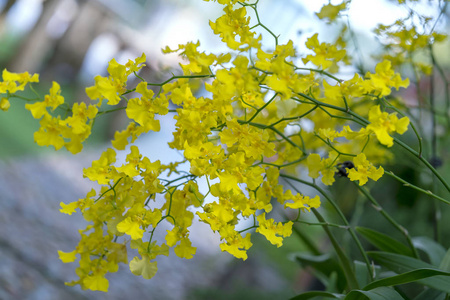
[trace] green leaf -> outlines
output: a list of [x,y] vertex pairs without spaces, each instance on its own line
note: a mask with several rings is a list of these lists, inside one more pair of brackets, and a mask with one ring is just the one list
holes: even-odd
[[[326,233],[330,240],[332,244],[336,254],[339,260],[340,265],[345,276],[347,282],[347,286],[351,289],[358,289],[359,285],[356,278],[349,259],[346,254],[343,250],[340,243],[336,239],[330,230],[327,225],[322,226],[322,227]],[[320,223],[321,222],[326,222],[325,220],[316,209],[313,208],[312,211]]]
[[439,265],[439,269],[446,271],[450,271],[450,248],[446,253]]
[[289,299],[292,300],[305,300],[310,299],[316,297],[322,297],[321,299],[327,298],[338,299],[343,299],[344,295],[321,291],[309,291],[311,292],[306,292],[298,295],[292,298]]
[[310,266],[319,271],[327,275],[329,275],[331,272],[338,271],[340,268],[336,260],[332,256],[328,254],[316,255],[311,255],[307,253],[295,253],[294,258],[303,266]]
[[398,254],[378,251],[368,251],[367,254],[373,258],[380,264],[393,271],[397,273],[402,273],[410,271],[417,269],[426,268],[435,269],[437,268],[432,265],[420,260],[411,257]]
[[431,300],[429,299],[438,300],[445,300],[446,294],[445,292],[440,291],[433,289],[427,289],[414,298],[414,300]]
[[354,290],[347,294],[347,296],[343,299],[348,300],[368,300],[366,299],[375,300],[404,300],[404,298],[392,288],[386,287],[379,287],[370,291]]
[[[354,261],[354,268],[356,277],[360,286],[365,286],[371,281],[369,272],[365,263],[360,261]],[[375,272],[379,271],[380,267],[378,266],[372,266],[375,267]]]
[[373,282],[364,287],[363,290],[370,290],[378,287],[385,286],[391,286],[404,284],[418,281],[422,279],[427,278],[434,276],[441,275],[446,276],[450,276],[449,272],[442,271],[434,269],[418,269],[398,275],[386,278],[381,279]]
[[[335,258],[334,258],[328,254],[318,255],[312,255],[304,253],[296,253],[294,257],[300,263],[302,267],[310,266],[316,271],[322,273],[325,277],[330,278],[331,274],[333,273],[337,274],[337,279],[336,286],[339,291],[345,290],[346,282],[345,277],[341,267]],[[327,282],[323,282],[326,286],[327,286]]]
[[366,239],[370,243],[380,250],[382,251],[401,254],[409,256],[412,256],[412,252],[411,249],[402,243],[394,239],[389,236],[374,230],[368,228],[360,227],[356,227],[356,231]]
[[421,250],[426,253],[429,259],[431,264],[437,267],[439,265],[443,258],[445,254],[445,250],[443,246],[439,244],[435,241],[427,237],[416,237],[412,239],[414,245],[417,249]]
[[[432,265],[417,259],[402,255],[392,253],[382,252],[367,252],[368,255],[375,259],[375,261],[389,269],[397,273],[403,273],[408,272],[419,269],[431,269],[436,271],[440,271],[447,275],[448,273],[438,269]],[[431,287],[438,290],[444,291],[450,293],[450,277],[441,275],[439,276],[434,276],[431,278],[425,278],[416,281],[419,283]]]

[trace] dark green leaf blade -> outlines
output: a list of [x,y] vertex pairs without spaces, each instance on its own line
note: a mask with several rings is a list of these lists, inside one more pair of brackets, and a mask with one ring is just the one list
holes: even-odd
[[[295,253],[294,258],[304,267],[311,266],[314,270],[323,274],[326,278],[330,278],[332,273],[336,273],[337,277],[337,281],[336,284],[339,291],[341,291],[346,287],[346,282],[344,274],[341,267],[335,258],[327,254],[317,255],[313,255],[306,253]],[[327,287],[327,282],[322,281]]]
[[382,251],[401,254],[409,256],[412,256],[412,250],[402,243],[394,239],[389,236],[374,230],[368,228],[362,227],[356,227],[356,231],[366,239],[370,243],[380,250]]
[[435,241],[427,237],[415,237],[412,239],[413,243],[416,248],[421,250],[426,253],[430,261],[430,263],[436,267],[438,267],[443,258],[445,254],[445,250],[444,247],[439,244]]
[[429,299],[438,300],[445,300],[446,296],[446,293],[444,292],[433,289],[429,289],[425,290],[412,300],[431,300]]
[[368,298],[371,300],[404,300],[404,298],[392,288],[386,287],[379,287],[369,291],[357,290],[353,290],[349,293],[347,295],[344,299],[347,300],[365,300]]
[[[430,269],[443,272],[444,271],[438,269],[432,265],[417,259],[402,255],[392,253],[382,252],[368,252],[367,254],[380,264],[393,271],[397,273],[404,273],[419,269]],[[418,283],[431,287],[438,290],[444,291],[450,294],[450,277],[446,276],[439,275],[428,278],[417,280]],[[445,274],[447,275],[447,272],[444,272]]]
[[344,295],[340,294],[338,294],[322,291],[309,291],[311,292],[306,292],[298,295],[292,298],[289,299],[292,300],[305,300],[310,299],[316,297],[323,297],[321,298],[322,300],[324,296],[325,297],[324,299],[328,298],[335,299],[343,299]]
[[450,248],[445,254],[443,258],[439,264],[439,269],[443,270],[444,271],[449,271],[450,273]]
[[378,287],[385,286],[391,286],[404,284],[414,282],[427,278],[440,275],[446,276],[450,276],[449,272],[442,271],[434,269],[417,269],[412,271],[386,278],[381,279],[373,282],[364,287],[363,290],[370,290]]

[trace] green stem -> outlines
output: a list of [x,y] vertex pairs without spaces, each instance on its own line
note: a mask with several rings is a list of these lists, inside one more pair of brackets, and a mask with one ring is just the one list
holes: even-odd
[[248,124],[255,127],[262,129],[269,129],[273,131],[285,140],[295,148],[298,148],[304,155],[308,155],[307,154],[303,148],[296,144],[277,129],[274,127],[270,125],[261,124],[259,123],[249,122],[241,120],[238,120],[238,123],[243,124]]
[[10,94],[9,93],[8,98],[16,98],[29,102],[42,100],[40,98],[30,99],[19,95],[12,93],[14,94]]
[[[213,78],[216,76],[213,74],[205,74],[203,75],[180,75],[178,76],[174,75],[168,79],[161,83],[147,83],[148,86],[162,86],[176,79],[180,79],[185,78],[189,79],[208,78]],[[128,90],[122,94],[122,96],[133,92],[137,89],[133,88],[135,89]]]
[[136,71],[133,72],[135,76],[143,82],[145,82],[145,81],[142,77],[138,75]]
[[260,21],[260,19],[257,8],[257,3],[258,5],[259,0],[254,3],[250,4],[248,4],[239,1],[238,3],[243,6],[247,6],[251,7],[254,11],[256,18],[258,22],[257,24],[250,28],[250,30],[258,26],[260,26],[263,28],[270,34],[274,37],[275,41],[275,46],[279,45],[278,44],[278,36],[277,36],[267,27]]
[[384,218],[390,222],[396,229],[404,235],[410,247],[415,258],[419,258],[419,255],[406,228],[405,228],[399,224],[389,215],[369,192],[364,188],[360,186],[355,182],[353,182],[354,184],[359,190],[373,205],[376,211],[380,212]]
[[[419,153],[401,141],[397,137],[393,137],[394,142],[418,158],[426,167],[430,169],[433,174],[438,178],[440,182],[444,185],[448,192],[450,192],[450,185],[446,181],[428,161]],[[370,123],[369,121],[350,110],[345,111],[345,108],[340,107],[325,103],[317,100],[305,94],[301,93],[297,93],[298,95],[311,101],[318,105],[323,106],[343,112],[345,112],[349,114],[353,117],[355,122],[365,126]]]
[[[309,182],[286,174],[280,174],[280,177],[286,178],[312,187],[322,194],[333,207],[346,227],[347,227],[350,234],[357,247],[364,259],[369,275],[372,280],[374,279],[373,271],[370,263],[365,251],[364,250],[361,243],[358,238],[354,230],[350,225],[343,213],[334,201],[326,194],[324,190],[314,183]],[[295,187],[291,185],[296,191],[298,190]],[[290,184],[289,181],[286,182]]]
[[94,202],[95,203],[99,200],[107,193],[112,190],[113,190],[114,194],[116,194],[115,189],[115,188],[118,184],[123,178],[122,176],[121,178],[119,178],[117,182],[111,187],[100,195]]
[[286,163],[285,164],[279,165],[272,163],[262,161],[252,166],[265,165],[266,165],[275,167],[279,169],[296,164],[297,164],[306,159],[306,156],[304,156],[300,158],[300,159]]
[[260,108],[256,111],[252,117],[247,121],[246,122],[246,123],[250,123],[257,115],[273,101],[277,95],[277,93],[275,93],[275,95]]
[[340,155],[354,157],[358,156],[357,155],[348,153],[345,153],[340,151],[333,146],[329,140],[329,138],[327,141],[325,140],[316,133],[314,133],[315,136],[322,141],[328,146],[331,148]]
[[317,69],[312,68],[298,67],[292,64],[287,62],[287,63],[291,65],[297,70],[305,70],[314,72],[319,73],[326,76],[331,78],[335,80],[340,83],[344,81],[345,80],[340,79],[333,75],[323,70]]
[[449,193],[450,191],[450,186],[446,181],[437,171],[425,158],[418,153],[403,142],[398,139],[399,138],[394,137],[394,142],[395,142],[399,145],[422,161],[422,163],[426,165],[445,187],[446,188]]
[[33,88],[32,84],[29,85],[29,86],[32,92],[36,95],[38,99],[41,99],[41,97],[37,91]]
[[102,116],[100,115],[106,114],[117,111],[126,109],[128,107],[120,107],[116,108],[104,111],[101,111],[97,113],[97,116]]
[[321,255],[322,253],[309,237],[305,234],[299,229],[295,226],[292,227],[292,228],[294,232],[303,242],[306,247],[315,255]]
[[[329,228],[327,224],[321,225],[328,236],[337,254],[347,281],[348,286],[349,290],[360,289],[354,272],[350,262]],[[325,220],[317,210],[313,208],[312,211],[316,217],[320,222],[325,223]]]
[[[450,126],[450,114],[448,113],[450,110],[450,83],[444,71],[440,65],[441,64],[438,64],[434,55],[432,46],[430,44],[429,49],[430,55],[433,65],[435,66],[439,73],[442,81],[444,82],[444,86],[445,98],[446,107],[445,111],[447,112],[445,115],[447,122],[448,126]],[[446,2],[445,7],[447,4]]]
[[399,181],[403,183],[404,186],[409,187],[427,195],[436,199],[446,204],[450,205],[450,201],[443,198],[435,194],[428,190],[425,190],[417,186],[406,181],[400,177],[396,175],[391,171],[383,173],[394,178]]
[[299,220],[293,222],[296,222],[301,223],[313,226],[323,226],[325,225],[330,227],[334,227],[342,229],[348,230],[348,227],[343,225],[326,222],[311,222]]
[[[422,139],[419,134],[413,122],[410,122],[411,127],[413,130],[418,140],[419,144],[419,150],[418,152],[421,157],[423,149],[422,143]],[[397,108],[386,101],[384,101],[385,105],[399,114],[404,117],[406,116],[399,110]]]

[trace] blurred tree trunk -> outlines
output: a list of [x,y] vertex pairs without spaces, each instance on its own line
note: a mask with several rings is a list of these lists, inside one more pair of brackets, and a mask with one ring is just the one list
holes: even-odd
[[50,78],[61,78],[60,81],[69,81],[73,82],[76,78],[83,63],[86,54],[94,39],[107,30],[106,26],[108,18],[108,12],[102,7],[90,1],[80,0],[78,6],[77,10],[72,19],[67,29],[55,43],[52,54],[46,64],[46,68],[43,72],[43,76]]
[[6,17],[9,12],[11,8],[16,2],[16,0],[8,0],[4,7],[3,8],[0,13],[0,37],[2,37],[6,28],[5,23]]
[[33,29],[27,34],[27,36],[21,44],[13,57],[12,57],[7,65],[7,69],[14,72],[21,72],[28,71],[32,73],[39,71],[40,65],[43,59],[49,50],[53,46],[54,42],[47,33],[46,27],[50,19],[54,13],[60,1],[56,0],[45,0],[43,3],[43,9],[41,14]]
[[4,7],[3,8],[0,14],[0,18],[3,19],[7,14],[11,8],[16,2],[16,0],[8,0]]

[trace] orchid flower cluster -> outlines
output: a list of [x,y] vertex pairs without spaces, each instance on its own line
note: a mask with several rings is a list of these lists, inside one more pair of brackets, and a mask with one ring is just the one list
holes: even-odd
[[[395,143],[414,154],[414,150],[401,141],[400,136],[413,126],[409,118],[399,110],[405,105],[392,92],[409,86],[409,80],[396,71],[410,58],[407,54],[446,39],[443,33],[420,34],[417,27],[409,27],[406,18],[391,26],[378,26],[377,34],[389,37],[391,53],[383,56],[373,72],[357,74],[346,80],[340,79],[339,69],[352,62],[346,35],[342,33],[334,43],[323,42],[317,32],[306,40],[307,53],[300,53],[292,40],[279,45],[278,37],[263,24],[258,15],[258,1],[216,0],[223,8],[223,15],[209,25],[227,47],[229,51],[217,54],[200,51],[200,42],[189,42],[174,49],[164,48],[163,53],[176,53],[183,58],[180,75],[174,75],[162,83],[152,83],[139,76],[139,72],[146,62],[145,54],[122,65],[113,59],[109,64],[107,77],[96,76],[94,85],[85,90],[91,102],[68,105],[61,93],[60,85],[54,81],[45,98],[27,99],[26,109],[30,111],[33,118],[40,120],[40,127],[33,137],[39,146],[52,146],[57,150],[64,148],[74,154],[79,153],[94,127],[94,121],[106,112],[126,113],[129,125],[116,133],[108,149],[84,171],[84,177],[99,184],[98,190],[92,189],[83,199],[61,204],[61,212],[66,214],[81,213],[89,224],[80,231],[80,243],[70,252],[58,251],[60,259],[66,263],[78,261],[77,280],[67,283],[91,290],[108,291],[108,273],[117,271],[120,263],[128,264],[132,273],[150,280],[158,270],[156,257],[169,254],[170,247],[178,257],[191,259],[197,250],[190,240],[190,228],[193,222],[203,222],[220,235],[220,249],[240,259],[247,260],[247,251],[252,245],[252,235],[261,234],[272,244],[280,248],[304,213],[317,213],[323,199],[319,187],[316,194],[305,195],[297,189],[290,189],[287,182],[306,182],[315,187],[332,186],[339,174],[362,187],[380,179],[385,171],[381,165],[392,159],[391,148]],[[160,131],[160,116],[174,117],[176,122],[170,147],[182,153],[184,159],[166,165],[152,157],[146,157],[134,143],[143,134]],[[1,95],[0,108],[6,112],[19,91],[40,81],[37,74],[4,72],[0,90]],[[336,23],[352,1],[344,1],[339,5],[326,4],[316,16],[330,23]],[[163,240],[154,240],[154,233],[163,221],[171,226]],[[275,220],[270,214],[273,209],[286,209],[292,219]],[[415,63],[416,71],[429,74],[433,64]],[[120,165],[115,162],[118,151],[127,151],[126,161]],[[237,228],[241,220],[250,220],[252,225],[243,230]],[[256,30],[266,30],[274,39],[267,41]],[[200,191],[198,180],[207,181],[208,190]],[[127,253],[132,248],[139,253],[129,261]],[[128,86],[131,77],[140,81],[136,86]],[[186,164],[190,168],[188,173],[181,171]],[[164,199],[162,206],[157,204],[157,199]],[[399,1],[399,5],[407,5],[409,1]],[[307,173],[309,180],[302,179]]]

